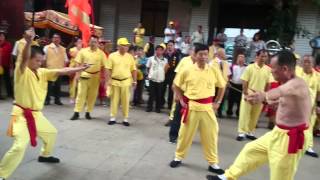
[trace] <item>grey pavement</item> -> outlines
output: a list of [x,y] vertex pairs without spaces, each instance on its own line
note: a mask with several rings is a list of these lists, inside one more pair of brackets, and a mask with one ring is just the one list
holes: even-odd
[[[130,121],[133,126],[125,127],[120,124],[113,126],[109,126],[106,124],[109,114],[109,107],[97,106],[92,114],[95,119],[89,121],[84,119],[82,114],[82,119],[78,121],[72,121],[68,120],[71,116],[73,112],[73,106],[69,105],[59,106],[51,105],[45,107],[44,112],[45,116],[54,124],[59,131],[56,145],[54,155],[59,157],[63,161],[59,164],[51,165],[37,163],[37,157],[39,152],[40,146],[33,148],[31,146],[27,149],[24,160],[9,180],[128,180],[204,180],[206,175],[210,174],[207,170],[207,163],[203,157],[199,135],[195,137],[194,142],[190,151],[182,166],[172,170],[168,165],[173,157],[175,149],[175,145],[168,143],[168,128],[162,125],[168,120],[167,113],[158,114],[156,113],[146,113],[143,108],[132,108],[130,112]],[[220,125],[219,142],[220,167],[226,168],[231,164],[247,141],[238,143],[235,139],[237,126],[237,119],[222,119],[218,121]],[[11,102],[2,100],[0,103],[0,157],[10,148],[13,140],[5,135],[11,109]],[[320,175],[319,166],[319,159],[303,156],[295,180],[306,180],[319,179]],[[269,180],[269,172],[268,165],[266,165],[240,179],[242,180]],[[258,128],[257,133],[258,137],[268,131],[264,128]],[[315,139],[315,148],[319,153],[320,149],[320,139]],[[267,127],[266,121],[263,117],[259,123],[259,127]],[[67,104],[68,100],[63,98],[63,103]],[[122,122],[120,117],[117,122]]]

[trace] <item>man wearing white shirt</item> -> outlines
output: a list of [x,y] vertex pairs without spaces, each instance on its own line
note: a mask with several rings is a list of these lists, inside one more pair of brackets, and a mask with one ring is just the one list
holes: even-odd
[[202,28],[201,24],[200,26],[199,24],[197,31],[193,32],[191,38],[193,44],[196,43],[198,43],[205,44],[204,39],[204,34]]
[[237,106],[236,112],[236,116],[239,116],[240,105],[242,92],[242,83],[241,76],[243,73],[246,67],[244,63],[245,63],[245,56],[243,53],[239,53],[237,57],[237,63],[231,66],[231,75],[229,92],[228,97],[228,107],[227,114],[228,116],[232,116],[233,114],[233,105],[236,104]]
[[164,43],[168,43],[168,41],[173,40],[175,40],[176,32],[176,30],[174,28],[174,23],[175,22],[171,21],[170,20],[169,25],[166,29],[165,27],[164,33],[165,37],[164,38]]
[[[52,43],[44,47],[45,59],[45,67],[49,69],[58,69],[63,68],[65,67],[65,63],[68,62],[68,58],[66,53],[66,49],[64,47],[60,45],[61,41],[61,38],[59,34],[54,34],[52,38]],[[55,100],[55,104],[59,105],[63,105],[60,100],[61,78],[59,78],[54,82],[49,82],[48,87],[48,93],[46,98],[45,105],[49,105],[50,103],[50,96],[54,96]]]
[[155,50],[155,56],[153,56],[149,58],[146,67],[147,65],[148,71],[149,85],[150,91],[147,109],[146,112],[150,112],[153,110],[153,106],[154,100],[156,103],[156,112],[159,113],[161,112],[161,94],[162,96],[163,83],[165,79],[165,73],[168,67],[168,61],[167,59],[163,57],[164,52],[164,48],[162,46],[158,45]]
[[181,45],[181,49],[182,57],[190,56],[189,55],[189,54],[191,46],[191,41],[190,43],[191,39],[190,36],[185,36],[185,38]]

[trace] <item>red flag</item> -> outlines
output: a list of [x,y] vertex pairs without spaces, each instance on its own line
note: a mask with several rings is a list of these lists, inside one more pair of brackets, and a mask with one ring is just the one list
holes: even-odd
[[77,25],[82,33],[82,40],[85,47],[88,45],[88,42],[91,35],[90,26],[90,15],[92,11],[92,8],[88,1],[89,0],[67,0],[66,2],[66,6],[68,9],[68,14],[73,25]]

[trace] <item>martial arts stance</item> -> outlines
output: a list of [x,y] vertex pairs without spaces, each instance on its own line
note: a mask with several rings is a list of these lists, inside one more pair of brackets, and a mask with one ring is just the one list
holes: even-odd
[[[175,78],[174,85],[176,96],[180,103],[181,104],[183,113],[181,123],[181,128],[179,133],[178,142],[174,160],[169,164],[173,168],[178,167],[181,163],[182,159],[184,159],[192,143],[193,138],[199,127],[201,140],[206,160],[209,162],[209,171],[221,174],[225,173],[218,165],[218,125],[214,110],[218,109],[224,94],[224,88],[226,84],[220,72],[216,67],[208,65],[208,46],[200,44],[195,47],[196,64],[192,65],[188,68],[183,70],[179,76]],[[216,86],[219,88],[217,97],[215,97],[215,102],[213,102]]]
[[41,153],[38,159],[39,162],[54,163],[59,163],[60,159],[50,156],[56,140],[57,130],[44,116],[41,111],[42,110],[47,92],[48,81],[54,80],[60,75],[65,75],[84,70],[90,66],[84,65],[76,68],[50,69],[40,68],[41,65],[44,58],[44,52],[38,47],[31,47],[32,40],[34,36],[34,31],[31,29],[26,32],[24,37],[26,41],[26,44],[21,57],[21,62],[17,64],[15,71],[14,87],[15,93],[15,101],[11,115],[11,119],[10,126],[8,130],[8,135],[14,137],[14,141],[13,145],[0,162],[0,180],[2,180],[9,177],[21,162],[24,156],[25,151],[30,140],[32,146],[37,146],[37,140],[36,142],[37,134],[43,141],[43,146],[41,150]]
[[270,174],[270,180],[293,180],[298,166],[299,161],[306,148],[306,139],[308,124],[312,109],[311,108],[311,100],[308,86],[305,81],[295,76],[295,69],[296,63],[294,55],[288,51],[281,51],[276,56],[271,59],[272,73],[276,81],[278,81],[281,85],[277,88],[271,90],[267,92],[261,91],[246,95],[245,100],[253,104],[264,102],[278,106],[276,114],[276,125],[274,129],[258,139],[247,144],[245,146],[229,169],[226,170],[225,174],[216,176],[208,175],[207,180],[235,180],[264,164],[269,162]]

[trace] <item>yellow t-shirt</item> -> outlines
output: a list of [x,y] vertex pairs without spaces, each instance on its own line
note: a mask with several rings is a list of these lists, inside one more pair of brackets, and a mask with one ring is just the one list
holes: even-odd
[[132,71],[135,71],[136,69],[134,57],[131,54],[127,53],[123,54],[125,55],[121,55],[118,51],[110,54],[106,64],[106,68],[110,70],[111,70],[111,79],[112,77],[111,84],[114,86],[130,86],[132,82]]
[[[257,63],[253,63],[253,64],[248,65],[246,69],[243,74],[242,73],[241,79],[248,82],[248,88],[257,91],[264,91],[267,84],[268,83],[270,82],[271,68],[265,65],[262,65],[264,66],[260,68]],[[250,90],[249,91],[250,93]]]
[[316,97],[318,92],[320,92],[320,73],[316,72],[318,71],[312,70],[314,71],[310,74],[307,74],[304,72],[303,71],[300,77],[308,84],[310,93],[311,94],[311,98],[313,103],[312,106],[313,106],[316,101]]
[[206,65],[204,69],[201,69],[195,64],[183,70],[177,78],[175,78],[174,83],[176,86],[182,89],[185,88],[184,95],[185,96],[190,99],[189,106],[190,110],[203,111],[212,110],[212,104],[200,104],[196,102],[192,101],[192,99],[195,100],[202,99],[214,96],[216,87],[221,88],[225,87],[226,83],[221,74],[217,68],[212,66]]
[[[186,56],[188,57],[185,57],[182,59],[181,60],[178,64],[175,70],[176,73],[175,78],[179,78],[178,77],[180,74],[182,72],[189,67],[190,67],[194,64],[192,60],[191,56]],[[185,88],[186,87],[180,87],[184,92]]]
[[[47,94],[47,89],[48,81],[56,81],[58,69],[52,69],[40,68],[35,72],[27,67],[22,73],[18,65],[15,70],[14,85],[15,98],[15,102],[19,105],[25,108],[30,108],[30,109],[39,111],[43,109],[43,105]],[[12,115],[18,115],[23,112],[20,108],[14,107]]]
[[143,28],[135,28],[134,31],[135,35],[136,33],[135,37],[135,41],[136,45],[140,46],[141,48],[143,45],[143,39],[144,41],[143,37],[144,39],[145,29]]
[[222,70],[221,68],[217,58],[213,58],[215,59],[211,60],[211,65],[214,66],[219,69],[219,70],[222,74],[225,81],[228,81],[229,79],[229,75],[231,75],[230,68],[229,70],[229,65],[227,61],[228,60],[221,60],[222,66]]
[[295,72],[296,76],[301,77],[304,72],[302,67],[298,65],[296,65]]
[[81,64],[85,63],[87,64],[91,64],[91,66],[89,68],[82,72],[80,76],[84,78],[90,78],[93,76],[100,76],[100,73],[101,69],[105,67],[105,64],[107,60],[105,53],[99,49],[98,49],[94,51],[89,48],[91,47],[86,47],[88,48],[84,48],[79,51],[75,59],[75,62]]
[[188,56],[183,58],[182,57],[181,61],[180,61],[175,69],[175,71],[177,74],[185,69],[189,67],[189,66],[194,64],[192,59],[191,56]]

